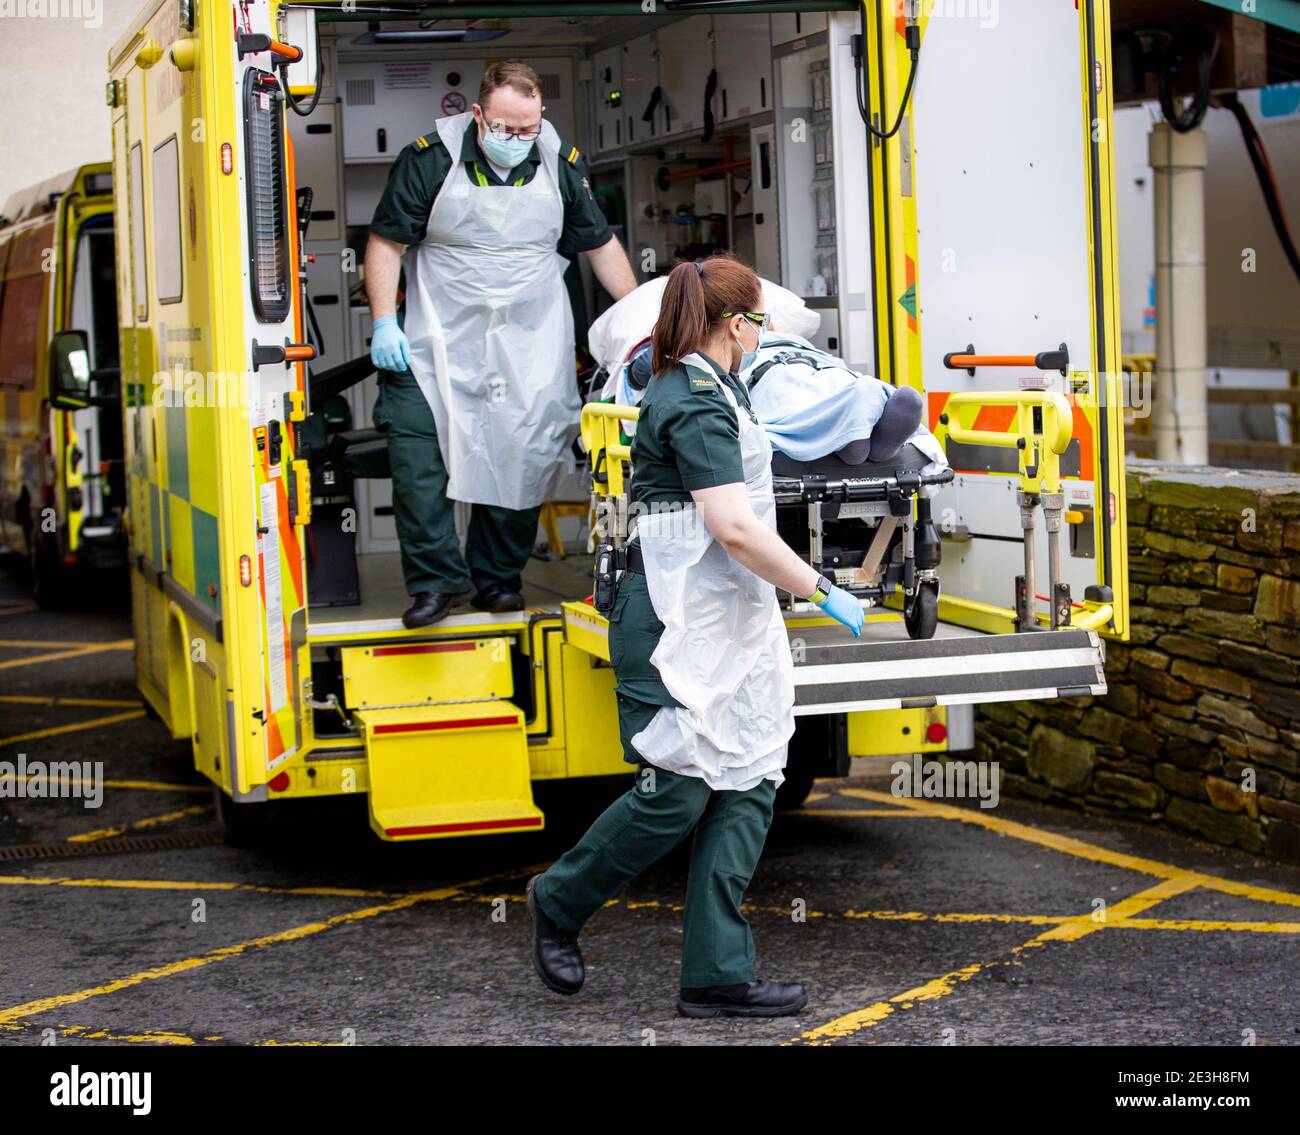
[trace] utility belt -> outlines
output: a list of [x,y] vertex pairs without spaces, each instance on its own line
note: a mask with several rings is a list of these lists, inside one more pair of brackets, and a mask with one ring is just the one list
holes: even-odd
[[645,575],[644,561],[641,548],[636,544],[628,544],[618,547],[603,542],[597,549],[596,554],[592,603],[596,610],[606,614],[613,609],[617,595],[619,573],[629,571]]

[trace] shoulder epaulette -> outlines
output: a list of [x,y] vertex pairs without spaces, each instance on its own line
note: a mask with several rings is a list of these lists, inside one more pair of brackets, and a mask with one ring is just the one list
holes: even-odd
[[570,148],[568,152],[564,156],[566,161],[570,164],[576,166],[581,157],[580,150],[575,146]]
[[414,145],[417,150],[423,150],[429,148],[430,142],[427,136],[422,135],[415,140]]

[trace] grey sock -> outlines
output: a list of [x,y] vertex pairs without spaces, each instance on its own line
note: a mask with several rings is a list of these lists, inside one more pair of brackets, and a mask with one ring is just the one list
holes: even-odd
[[913,387],[903,386],[893,390],[880,419],[874,428],[870,442],[870,460],[875,463],[893,458],[916,430],[921,421],[923,404],[922,396]]
[[920,423],[923,403],[921,395],[911,387],[900,387],[893,390],[870,438],[854,440],[837,451],[837,456],[847,464],[857,465],[869,460],[873,462],[886,461],[895,456]]

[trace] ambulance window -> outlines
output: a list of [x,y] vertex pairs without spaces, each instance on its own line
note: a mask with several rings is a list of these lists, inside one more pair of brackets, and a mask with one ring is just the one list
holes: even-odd
[[180,213],[179,166],[177,138],[173,136],[154,150],[152,165],[153,184],[154,244],[156,287],[160,304],[178,303],[182,297],[182,239]]
[[132,248],[132,288],[133,304],[136,321],[143,322],[148,319],[148,305],[146,255],[146,240],[143,195],[143,163],[142,144],[138,142],[130,149],[129,190]]
[[278,81],[268,73],[251,67],[245,77],[244,99],[245,107],[250,275],[254,307],[260,322],[280,322],[289,314],[289,285],[288,226],[285,193],[285,170],[283,113]]

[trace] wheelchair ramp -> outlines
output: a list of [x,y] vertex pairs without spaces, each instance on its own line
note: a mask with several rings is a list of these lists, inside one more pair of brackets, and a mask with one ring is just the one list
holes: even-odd
[[1082,629],[1002,634],[989,634],[941,624],[934,639],[919,641],[896,637],[903,632],[901,622],[868,623],[860,640],[853,640],[841,627],[788,628],[795,662],[796,716],[867,710],[914,708],[999,701],[1044,699],[1106,692],[1103,645],[1096,632]]

